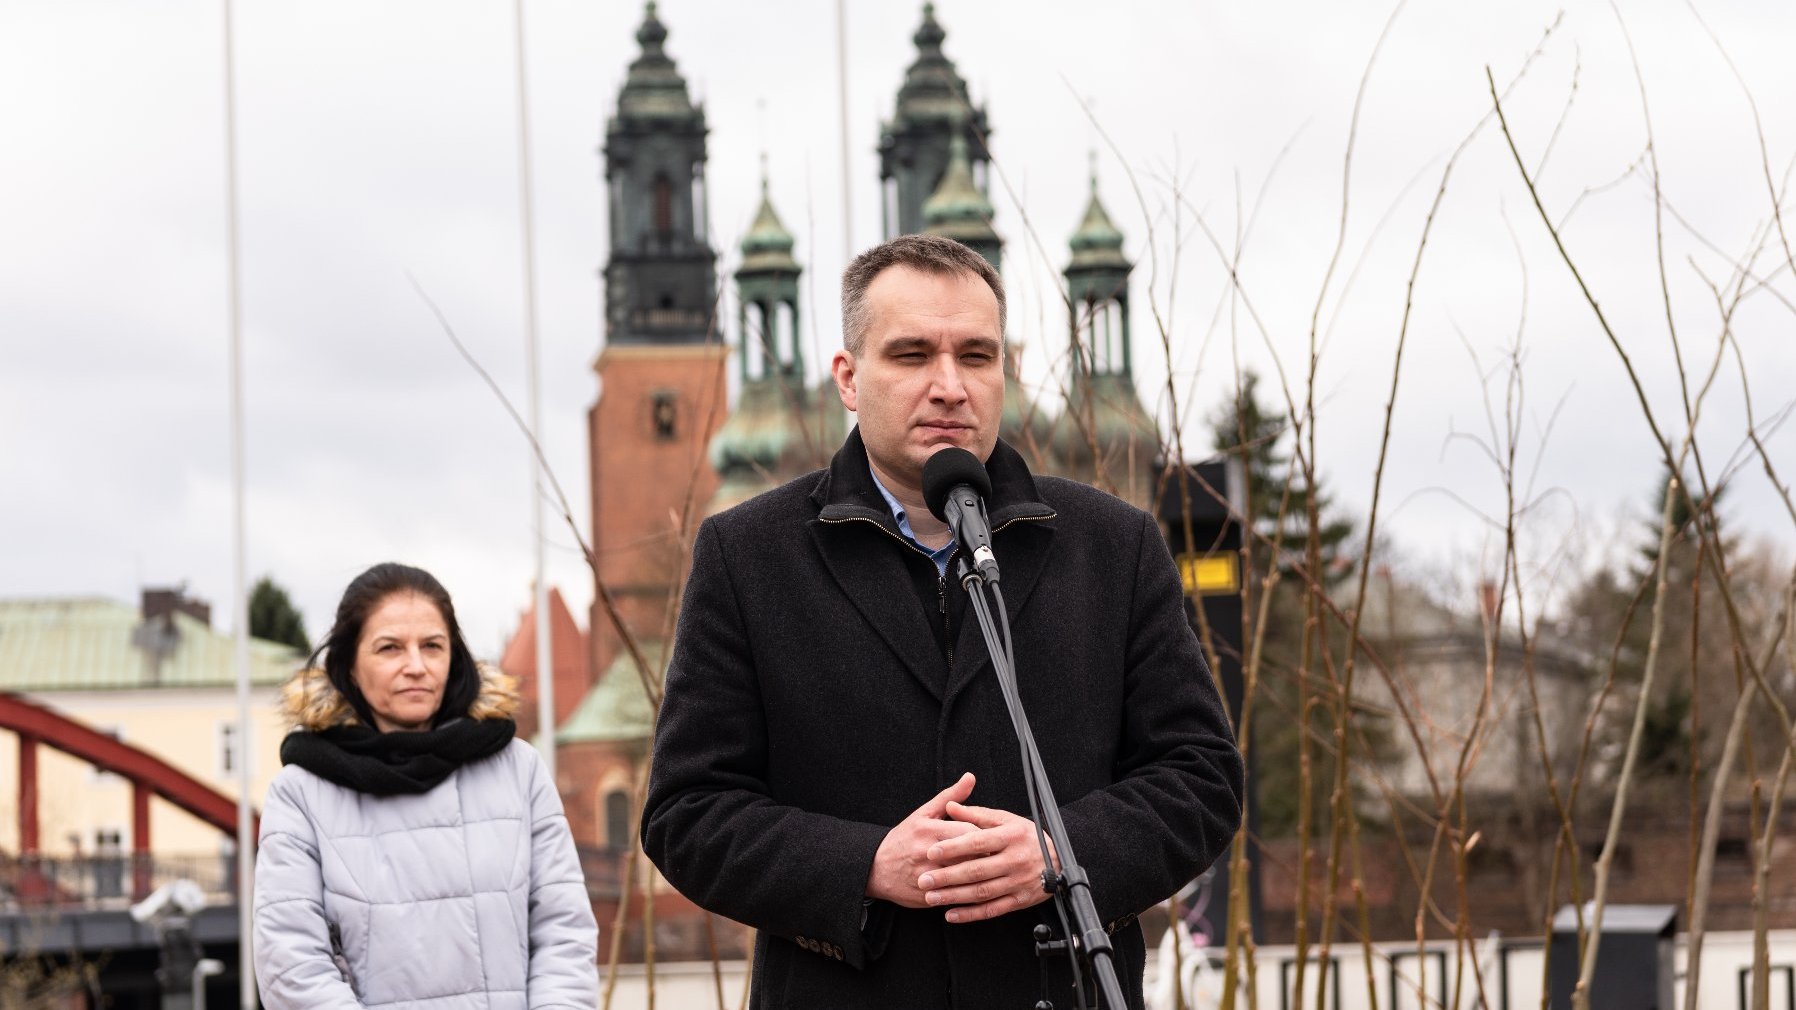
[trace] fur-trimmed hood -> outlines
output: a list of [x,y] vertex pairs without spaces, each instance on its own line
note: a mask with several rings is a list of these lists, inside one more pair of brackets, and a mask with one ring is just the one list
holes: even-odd
[[[290,729],[316,732],[338,726],[357,725],[359,721],[350,703],[330,682],[324,670],[318,667],[308,667],[297,672],[283,687],[280,704],[283,715]],[[469,711],[469,718],[477,720],[512,719],[520,704],[518,679],[489,664],[476,664],[481,678],[479,692]]]

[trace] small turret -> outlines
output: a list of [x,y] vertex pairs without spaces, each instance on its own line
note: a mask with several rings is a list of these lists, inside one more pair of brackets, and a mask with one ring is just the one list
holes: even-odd
[[1002,242],[990,223],[995,210],[990,201],[977,187],[972,177],[965,136],[957,133],[951,137],[949,162],[940,184],[923,206],[924,232],[957,240],[979,252],[995,269],[1001,269]]
[[798,285],[802,269],[793,254],[794,238],[781,222],[770,198],[766,164],[763,156],[761,204],[740,246],[743,261],[736,274],[739,310],[736,347],[740,393],[735,409],[709,443],[709,460],[722,479],[707,512],[721,511],[823,463],[845,436],[846,422],[831,382],[807,389],[801,340]]
[[1112,489],[1135,504],[1146,504],[1160,450],[1157,427],[1139,399],[1132,376],[1128,278],[1133,266],[1122,251],[1124,236],[1111,220],[1100,199],[1094,167],[1089,202],[1081,224],[1070,239],[1071,260],[1064,273],[1070,313],[1070,377],[1066,410],[1058,419],[1052,440],[1054,456],[1070,476]]

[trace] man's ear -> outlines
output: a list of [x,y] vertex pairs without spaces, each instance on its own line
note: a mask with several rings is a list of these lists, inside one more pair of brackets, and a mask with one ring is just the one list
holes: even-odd
[[857,377],[855,359],[846,349],[835,351],[831,361],[831,370],[840,400],[845,408],[852,412],[857,411],[858,396],[856,382]]

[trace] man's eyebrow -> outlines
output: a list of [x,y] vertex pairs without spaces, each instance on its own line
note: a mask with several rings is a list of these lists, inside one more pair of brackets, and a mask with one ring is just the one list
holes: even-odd
[[885,353],[904,353],[917,350],[928,350],[933,348],[934,342],[925,337],[917,336],[901,336],[893,338],[885,343],[882,349]]
[[[919,350],[934,351],[938,343],[931,338],[920,336],[899,336],[889,340],[882,346],[882,352],[890,354],[901,354]],[[997,339],[988,337],[975,337],[958,342],[954,347],[957,354],[972,351],[997,352],[1002,345]]]

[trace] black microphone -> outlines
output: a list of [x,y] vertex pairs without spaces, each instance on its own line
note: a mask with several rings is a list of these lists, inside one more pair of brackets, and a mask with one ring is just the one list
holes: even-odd
[[923,470],[922,482],[925,501],[931,512],[948,525],[986,583],[995,585],[999,580],[998,568],[991,546],[991,536],[983,501],[992,491],[990,476],[978,458],[964,448],[950,447],[937,452],[928,459]]

